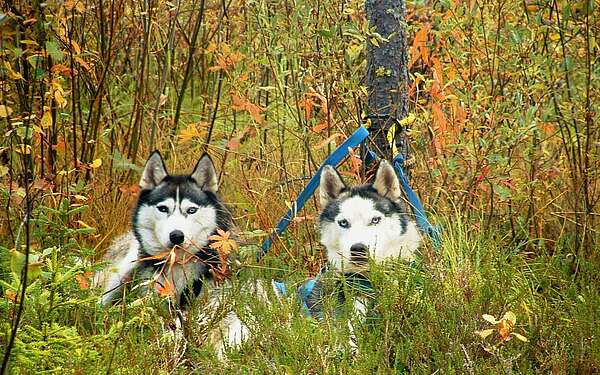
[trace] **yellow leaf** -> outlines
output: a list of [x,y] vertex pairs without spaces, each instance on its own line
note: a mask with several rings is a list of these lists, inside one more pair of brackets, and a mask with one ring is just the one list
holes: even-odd
[[528,342],[528,339],[524,336],[520,334],[514,332],[510,334],[512,335],[518,339],[519,340],[524,342]]
[[316,145],[314,147],[315,150],[319,150],[325,147],[329,144],[332,144],[333,147],[336,147],[337,145],[335,141],[337,141],[335,140],[341,138],[344,136],[340,133],[335,133],[330,136]]
[[14,303],[17,303],[18,301],[17,294],[13,291],[9,289],[8,288],[5,292],[5,295],[7,299]]
[[12,67],[8,61],[4,61],[4,65],[8,73],[10,79],[17,80],[23,79],[22,75],[18,72],[15,72],[12,68]]
[[16,152],[22,154],[31,154],[31,145],[19,144],[15,149]]
[[66,106],[67,102],[63,95],[61,90],[55,90],[54,93],[54,98],[56,102],[56,103],[60,108],[64,108]]
[[406,126],[411,124],[416,120],[416,116],[412,113],[411,112],[408,116],[399,121],[401,126]]
[[[198,138],[202,138],[204,132],[203,132],[198,129],[198,124],[192,123],[182,130],[178,136],[179,142],[182,143],[186,143],[193,139]],[[206,123],[202,122],[199,125],[203,125]]]
[[45,111],[41,119],[41,127],[45,129],[49,128],[52,124],[52,116],[50,112],[51,111]]
[[496,324],[499,323],[494,316],[488,314],[484,314],[482,315],[483,319],[492,324]]
[[230,238],[231,233],[228,231],[224,231],[220,229],[217,229],[217,234],[213,235],[208,238],[210,242],[210,247],[221,252],[226,255],[230,253],[233,250],[237,249],[237,242],[233,239]]
[[0,105],[0,117],[5,118],[11,115],[13,111],[12,108],[4,105]]
[[90,226],[86,223],[81,220],[77,220],[76,222],[81,226],[85,228],[93,228]]
[[37,47],[38,43],[32,40],[21,40],[20,42],[21,44],[30,45],[36,45]]
[[350,60],[351,61],[353,61],[358,57],[362,50],[362,45],[358,44],[352,44],[346,49],[346,53],[347,53]]
[[100,167],[102,165],[102,161],[99,157],[98,159],[93,160],[91,164],[90,163],[90,167],[95,169]]
[[506,320],[512,324],[510,325],[514,325],[516,322],[516,315],[511,311],[507,311],[504,315],[502,319],[505,320]]
[[490,335],[494,332],[494,329],[484,329],[486,330],[479,331],[475,331],[474,333],[483,339],[487,338]]

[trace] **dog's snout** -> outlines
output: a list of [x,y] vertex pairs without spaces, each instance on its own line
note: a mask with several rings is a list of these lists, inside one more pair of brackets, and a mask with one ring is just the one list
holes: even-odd
[[361,243],[357,243],[353,245],[352,245],[350,249],[351,261],[357,263],[366,263],[367,261],[367,256],[368,250],[367,246]]
[[185,238],[183,232],[179,230],[173,230],[169,235],[170,242],[174,245],[179,245],[183,243]]

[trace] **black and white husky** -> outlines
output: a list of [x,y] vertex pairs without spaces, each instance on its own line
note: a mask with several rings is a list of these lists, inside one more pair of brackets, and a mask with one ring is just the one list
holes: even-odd
[[[380,263],[390,259],[413,260],[421,240],[421,235],[415,222],[407,212],[399,180],[393,168],[387,161],[383,160],[380,164],[373,183],[351,187],[347,186],[334,168],[328,165],[323,169],[320,180],[320,194],[321,212],[319,217],[320,241],[326,250],[328,263],[327,271],[321,274],[311,294],[305,301],[312,316],[322,316],[322,301],[324,296],[333,294],[341,304],[346,300],[340,284],[344,279],[354,290],[359,292],[352,302],[355,318],[362,322],[367,312],[367,306],[373,295],[367,272],[369,261]],[[348,321],[351,348],[357,349],[353,325]],[[327,285],[328,280],[333,281],[333,292]]]
[[327,166],[322,172],[320,183],[320,201],[322,210],[320,214],[319,222],[322,245],[326,248],[330,268],[342,273],[358,272],[364,270],[369,258],[379,263],[387,259],[412,260],[421,240],[421,235],[414,220],[408,214],[398,178],[393,168],[387,161],[383,160],[378,169],[374,183],[351,187],[347,186],[334,168]]
[[[217,196],[218,178],[211,158],[205,154],[198,162],[191,175],[169,175],[159,152],[155,151],[147,161],[139,184],[140,188],[139,198],[133,212],[131,231],[115,240],[109,249],[107,256],[110,266],[106,275],[105,292],[102,297],[102,304],[108,304],[120,296],[125,281],[129,280],[134,270],[143,280],[154,278],[156,288],[169,291],[179,305],[185,304],[193,294],[198,294],[204,281],[211,279],[210,267],[217,266],[220,260],[217,252],[209,246],[209,237],[217,233],[217,229],[229,231],[232,224],[231,216]],[[175,248],[173,255],[169,254]]]
[[[139,197],[132,216],[132,230],[114,241],[107,252],[108,268],[96,275],[96,284],[105,287],[100,303],[104,305],[111,303],[122,296],[124,285],[130,281],[134,273],[147,290],[155,289],[165,295],[170,295],[176,306],[183,307],[201,292],[208,292],[210,307],[217,308],[219,297],[211,298],[210,289],[215,289],[214,271],[222,268],[221,259],[217,251],[210,247],[210,236],[217,234],[217,230],[230,231],[232,226],[232,216],[218,197],[218,176],[211,158],[206,154],[200,158],[190,175],[169,175],[159,151],[154,151],[147,160],[139,183],[140,189]],[[236,316],[230,314],[227,319],[226,326],[220,328],[227,330],[225,340],[229,345],[238,345],[243,339],[246,329]]]

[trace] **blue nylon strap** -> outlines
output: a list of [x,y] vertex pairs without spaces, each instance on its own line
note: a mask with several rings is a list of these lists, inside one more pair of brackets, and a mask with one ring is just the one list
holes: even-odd
[[264,242],[257,254],[257,262],[264,256],[271,246],[274,240],[283,233],[291,221],[303,207],[319,185],[321,172],[324,166],[329,165],[336,166],[348,156],[348,148],[358,147],[369,134],[368,130],[365,127],[361,126],[341,145],[325,160],[294,203],[292,207],[279,222],[274,231]]
[[421,231],[429,235],[430,238],[435,249],[439,249],[441,245],[441,233],[440,228],[432,225],[428,220],[424,209],[418,197],[410,186],[406,176],[402,167],[404,163],[404,159],[402,155],[398,154],[393,161],[393,165],[396,172],[415,216],[416,222]]

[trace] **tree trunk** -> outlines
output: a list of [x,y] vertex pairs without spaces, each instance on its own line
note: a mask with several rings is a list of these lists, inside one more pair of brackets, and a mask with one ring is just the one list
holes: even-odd
[[[376,153],[378,157],[390,160],[394,157],[390,143],[387,138],[388,132],[394,123],[407,116],[408,110],[407,86],[408,82],[407,61],[407,44],[405,28],[405,19],[406,9],[404,0],[366,0],[365,7],[370,29],[377,33],[370,36],[367,43],[367,77],[368,99],[366,111],[367,117],[371,120],[369,148]],[[394,139],[399,153],[403,154],[405,161],[408,157],[408,141],[405,133],[398,123]]]

